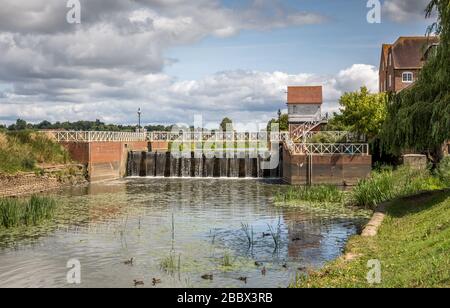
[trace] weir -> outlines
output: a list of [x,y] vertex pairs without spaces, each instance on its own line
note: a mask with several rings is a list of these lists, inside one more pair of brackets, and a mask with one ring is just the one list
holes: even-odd
[[192,152],[179,157],[175,157],[169,152],[164,153],[152,152],[132,151],[128,153],[127,176],[138,177],[164,177],[187,178],[282,178],[282,165],[281,160],[275,169],[262,169],[262,163],[270,160],[269,152],[265,154],[252,155],[248,152],[236,153],[226,155],[216,154],[205,155]]

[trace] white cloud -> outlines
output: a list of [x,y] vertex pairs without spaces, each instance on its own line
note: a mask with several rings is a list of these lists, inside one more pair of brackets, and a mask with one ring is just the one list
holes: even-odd
[[198,80],[179,81],[164,74],[127,75],[124,83],[112,82],[108,85],[103,83],[75,86],[65,85],[50,93],[50,97],[61,97],[61,100],[48,101],[45,87],[38,83],[31,84],[20,92],[29,91],[30,95],[20,95],[10,94],[8,99],[0,98],[0,113],[3,119],[13,120],[20,116],[30,121],[39,121],[46,119],[53,121],[62,120],[100,119],[107,122],[124,123],[134,123],[137,108],[142,107],[144,121],[150,123],[183,123],[192,124],[194,115],[201,114],[207,122],[219,122],[224,116],[228,116],[238,122],[265,122],[276,115],[276,110],[285,108],[286,96],[285,92],[288,85],[324,85],[324,111],[332,112],[338,109],[337,101],[345,91],[354,91],[365,85],[372,91],[377,92],[378,72],[374,66],[357,64],[343,70],[334,76],[323,76],[311,74],[288,74],[281,72],[239,71],[226,71]]
[[415,22],[425,18],[425,11],[430,0],[385,0],[382,7],[383,11],[388,17],[390,19],[396,22],[402,23],[409,22]]
[[[265,112],[271,106],[267,99],[274,99],[276,91],[268,87],[280,86],[278,74],[247,72],[226,72],[197,81],[180,82],[161,73],[166,65],[176,60],[166,58],[167,49],[182,45],[192,44],[208,36],[226,37],[238,34],[241,30],[264,30],[324,22],[325,18],[316,14],[286,7],[280,0],[246,0],[239,3],[238,7],[227,7],[219,0],[198,0],[194,1],[176,0],[81,0],[82,13],[80,26],[66,23],[66,0],[2,0],[0,15],[0,84],[9,85],[0,96],[0,120],[4,121],[22,117],[31,121],[98,118],[112,122],[132,122],[138,105],[147,108],[147,120],[154,122],[172,122],[185,118],[190,111],[204,110],[212,116],[215,110],[239,111],[236,107],[243,103]],[[262,85],[254,84],[262,81]]]

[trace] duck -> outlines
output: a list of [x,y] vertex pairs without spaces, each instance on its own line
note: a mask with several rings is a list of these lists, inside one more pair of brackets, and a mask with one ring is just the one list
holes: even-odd
[[161,279],[153,278],[152,281],[153,286],[154,286],[161,283],[163,281]]
[[281,266],[286,269],[288,268],[288,267],[287,263],[286,263]]
[[256,261],[255,264],[255,266],[259,267],[263,265],[263,263]]
[[240,277],[237,279],[245,283],[246,285],[247,283],[247,277]]
[[134,258],[132,258],[128,260],[124,262],[122,262],[126,265],[133,265],[134,261]]
[[134,280],[134,285],[136,286],[140,286],[144,285],[144,282],[141,280]]
[[200,277],[203,279],[206,280],[213,280],[213,274],[206,274]]

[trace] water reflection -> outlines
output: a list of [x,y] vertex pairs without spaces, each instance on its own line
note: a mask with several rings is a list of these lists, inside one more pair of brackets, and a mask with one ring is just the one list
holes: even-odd
[[[69,259],[78,258],[82,266],[82,287],[133,287],[133,279],[143,279],[146,287],[152,287],[152,278],[161,279],[157,287],[272,287],[287,286],[292,280],[299,268],[320,266],[325,262],[338,256],[350,235],[355,234],[362,223],[361,219],[336,217],[307,212],[303,210],[273,207],[272,196],[281,187],[276,183],[252,180],[192,179],[147,179],[143,178],[117,181],[70,189],[57,193],[62,205],[56,220],[48,225],[7,235],[0,233],[0,286],[53,286],[68,287],[65,281],[67,270],[65,266]],[[176,268],[173,275],[167,274],[160,264],[170,256],[176,259]],[[242,225],[247,225],[252,235],[251,245]],[[224,266],[224,256],[230,256],[232,266]],[[206,280],[201,277],[206,274],[213,274],[213,280]],[[135,260],[132,266],[123,263],[131,258]],[[247,282],[241,281],[238,277],[247,277]],[[267,270],[263,276],[262,267]]]

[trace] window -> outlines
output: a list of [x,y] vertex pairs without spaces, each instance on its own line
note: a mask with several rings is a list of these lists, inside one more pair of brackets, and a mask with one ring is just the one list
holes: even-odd
[[393,65],[392,64],[392,53],[390,53],[389,56],[389,66]]
[[403,83],[412,83],[414,81],[413,78],[413,73],[411,72],[404,72],[402,75],[402,79]]
[[389,86],[391,89],[392,85],[392,75],[389,75]]
[[293,107],[293,114],[297,114],[297,107],[295,104]]

